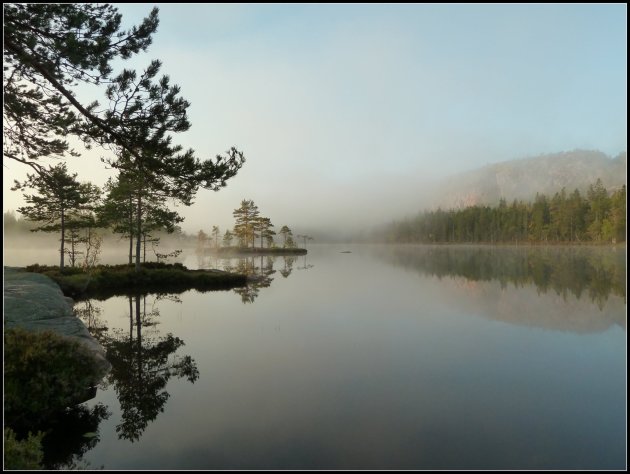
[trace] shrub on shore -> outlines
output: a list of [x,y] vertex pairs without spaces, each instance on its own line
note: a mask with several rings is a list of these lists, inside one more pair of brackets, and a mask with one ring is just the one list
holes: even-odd
[[74,404],[99,380],[102,374],[97,361],[92,353],[81,343],[59,335],[51,331],[33,332],[18,328],[5,329],[4,338],[4,398],[5,422],[8,426],[23,428],[35,425]]

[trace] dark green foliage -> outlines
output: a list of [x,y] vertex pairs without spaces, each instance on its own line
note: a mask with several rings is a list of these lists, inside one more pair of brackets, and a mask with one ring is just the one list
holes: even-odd
[[[125,182],[129,198],[130,209],[126,205],[116,213],[120,219],[126,220],[130,210],[132,216],[130,220],[136,240],[136,271],[140,271],[141,255],[141,237],[152,228],[173,227],[181,220],[177,213],[168,210],[164,202],[170,198],[189,206],[199,188],[217,191],[226,185],[226,181],[236,175],[245,161],[243,154],[233,147],[227,153],[226,157],[217,154],[215,161],[208,159],[202,161],[196,157],[192,148],[184,152],[181,146],[172,144],[172,137],[169,133],[186,131],[190,126],[187,116],[188,101],[179,96],[179,85],[170,85],[168,75],[156,80],[161,63],[154,60],[140,76],[135,71],[124,70],[106,90],[111,108],[107,113],[107,121],[123,131],[124,143],[131,144],[131,148],[119,146],[116,160],[104,160],[110,165],[120,171],[120,180]],[[153,207],[152,218],[148,219],[148,205]]]
[[[67,141],[59,138],[75,133],[87,144],[96,143],[115,151],[116,160],[103,160],[120,171],[126,196],[113,196],[108,209],[103,214],[107,221],[128,234],[132,245],[135,231],[136,245],[136,270],[140,271],[141,245],[150,230],[158,228],[172,229],[182,219],[164,205],[165,200],[171,198],[189,206],[199,188],[217,191],[242,167],[246,158],[233,146],[225,156],[217,155],[215,159],[199,160],[193,152],[173,143],[171,134],[186,131],[190,126],[186,112],[190,104],[179,95],[180,87],[171,83],[168,76],[157,77],[162,63],[154,59],[142,73],[126,69],[112,78],[110,62],[118,58],[127,58],[147,48],[158,25],[157,8],[137,27],[119,32],[122,17],[112,5],[77,4],[9,4],[4,6],[4,54],[5,58],[4,91],[4,156],[31,165],[41,176],[49,173],[36,161],[42,156],[62,156],[68,149]],[[100,84],[106,80],[108,85],[105,92],[109,107],[100,108],[97,102],[87,106],[80,103],[70,87],[82,82]],[[61,257],[65,254],[62,240]]]
[[[66,231],[71,227],[77,230],[90,224],[79,216],[87,218],[91,207],[90,202],[95,200],[99,189],[88,183],[82,184],[76,180],[76,174],[69,174],[65,163],[60,163],[55,166],[50,166],[45,173],[27,175],[27,180],[22,183],[16,182],[12,190],[34,189],[37,194],[29,195],[25,194],[24,198],[29,205],[21,207],[17,210],[28,219],[41,224],[32,231],[55,232],[60,232],[60,266],[64,268],[65,244]],[[74,264],[75,253],[74,254],[74,240],[72,258]]]
[[[72,133],[85,140],[107,134],[111,139],[120,140],[119,130],[115,130],[96,110],[96,103],[86,107],[78,101],[71,88],[81,83],[98,84],[109,77],[111,70],[110,62],[117,58],[127,58],[147,48],[158,25],[157,7],[138,25],[127,31],[119,31],[122,17],[114,6],[105,4],[31,4],[4,4],[4,107],[3,148],[4,156],[28,164],[40,172],[39,158],[47,156],[60,157],[69,151],[68,142],[63,138]],[[87,122],[99,130],[97,136],[86,127]]]
[[26,439],[20,441],[16,439],[15,433],[9,428],[4,427],[4,469],[13,470],[38,470],[42,469],[43,454],[41,444],[43,433],[38,433],[33,436],[30,432]]
[[76,403],[88,389],[98,383],[101,375],[98,364],[93,355],[85,346],[49,331],[43,332],[31,332],[15,328],[4,330],[4,394],[5,422],[13,427],[31,426]]
[[214,270],[190,270],[178,263],[170,264],[151,262],[143,264],[140,271],[136,272],[134,266],[126,265],[100,265],[94,268],[89,274],[77,271],[69,271],[59,272],[58,267],[34,265],[26,267],[26,270],[44,274],[56,281],[65,295],[78,299],[92,297],[99,299],[104,299],[116,295],[143,294],[154,292],[161,293],[176,293],[194,289],[201,291],[229,289],[246,284],[246,275],[222,272]]
[[590,242],[624,242],[626,238],[625,208],[626,194],[625,186],[609,195],[599,179],[596,184],[591,186],[586,198],[582,197],[577,189],[568,196],[564,188],[550,199],[544,195],[537,194],[533,203],[525,203],[515,200],[510,206],[502,199],[497,207],[481,206],[473,206],[459,210],[423,212],[414,218],[392,223],[381,235],[388,242],[446,243],[540,243],[563,242],[579,243]]

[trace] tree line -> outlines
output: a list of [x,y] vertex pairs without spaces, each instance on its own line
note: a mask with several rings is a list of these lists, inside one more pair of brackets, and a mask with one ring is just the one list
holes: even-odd
[[64,162],[50,167],[47,174],[28,174],[25,182],[15,184],[12,190],[34,189],[34,194],[23,193],[28,205],[18,208],[18,212],[24,216],[29,224],[23,223],[13,217],[5,215],[5,221],[11,223],[11,228],[54,233],[59,234],[60,250],[60,269],[64,268],[67,255],[71,266],[93,267],[97,262],[103,238],[103,231],[110,231],[129,241],[128,263],[147,261],[147,248],[151,249],[158,261],[182,252],[159,253],[160,235],[172,233],[180,230],[177,224],[184,219],[166,206],[166,200],[155,197],[149,200],[149,190],[143,191],[145,199],[138,206],[134,199],[135,194],[133,183],[121,175],[115,180],[109,179],[103,190],[88,182],[79,182],[76,173],[70,174]]
[[[220,248],[235,247],[256,249],[257,238],[260,249],[267,248],[278,248],[273,237],[278,234],[273,230],[274,225],[269,217],[262,216],[257,206],[253,200],[243,199],[239,208],[233,211],[235,222],[234,228],[226,230],[222,237],[218,226],[213,226],[210,235],[199,229],[197,237],[197,247],[202,250],[209,247]],[[282,248],[297,248],[292,231],[287,225],[283,225],[278,232],[283,237]],[[306,241],[314,239],[307,235],[298,234],[295,238],[302,239],[306,249]]]
[[533,202],[513,201],[510,205],[502,198],[497,206],[473,206],[458,210],[440,210],[423,212],[415,217],[392,223],[379,236],[387,242],[448,243],[518,243],[522,242],[541,243],[579,242],[613,243],[626,242],[626,185],[610,194],[599,179],[589,187],[584,197],[577,188],[569,195],[564,188],[550,198],[543,194],[537,194]]

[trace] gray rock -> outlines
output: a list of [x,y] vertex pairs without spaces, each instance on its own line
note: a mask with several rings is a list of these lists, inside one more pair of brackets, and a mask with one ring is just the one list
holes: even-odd
[[79,342],[89,349],[93,354],[98,363],[101,374],[95,384],[111,369],[111,364],[106,360],[104,349],[90,334],[83,322],[74,315],[72,308],[73,300],[64,296],[59,287],[55,282],[45,275],[27,272],[16,268],[4,267],[4,320],[5,328],[19,327],[31,331],[42,331],[49,330],[68,338]]

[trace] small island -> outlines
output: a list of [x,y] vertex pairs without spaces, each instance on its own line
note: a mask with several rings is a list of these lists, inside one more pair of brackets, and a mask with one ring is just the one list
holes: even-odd
[[[236,256],[269,255],[280,256],[303,255],[307,254],[306,242],[314,238],[304,234],[298,234],[296,238],[303,241],[304,248],[298,247],[294,239],[292,230],[284,224],[279,231],[283,238],[281,246],[275,243],[274,236],[278,234],[273,229],[273,225],[270,218],[261,216],[258,207],[253,200],[242,200],[240,207],[234,210],[235,224],[232,230],[227,229],[220,240],[221,231],[218,226],[213,226],[210,236],[200,229],[197,236],[197,254],[203,254],[210,253],[225,256]],[[238,245],[232,245],[235,240]],[[257,238],[259,246],[256,246]]]

